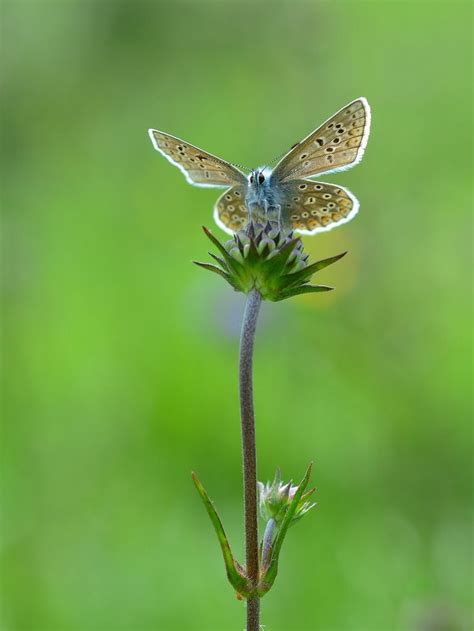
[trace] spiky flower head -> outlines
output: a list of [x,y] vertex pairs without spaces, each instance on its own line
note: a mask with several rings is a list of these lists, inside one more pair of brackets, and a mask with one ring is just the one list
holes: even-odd
[[[273,518],[278,525],[283,519],[299,487],[292,485],[292,481],[285,483],[281,482],[281,471],[277,468],[273,482],[264,484],[258,481],[259,501],[260,514],[265,521]],[[307,500],[314,493],[316,489],[312,488],[303,495],[299,501],[292,519],[291,524],[297,521],[317,504]]]
[[308,265],[308,255],[304,253],[301,239],[293,236],[293,232],[274,226],[268,221],[265,225],[251,222],[246,228],[237,232],[231,240],[222,243],[206,228],[202,229],[220,252],[221,256],[210,253],[217,265],[194,261],[197,265],[221,275],[236,291],[248,293],[254,288],[258,290],[262,298],[273,301],[279,301],[299,294],[316,292],[331,291],[333,287],[322,285],[313,285],[309,282],[313,274],[343,257],[346,252]]

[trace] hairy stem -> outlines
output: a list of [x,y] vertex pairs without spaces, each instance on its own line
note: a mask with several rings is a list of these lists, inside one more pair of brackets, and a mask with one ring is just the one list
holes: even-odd
[[[248,294],[243,319],[240,344],[240,364],[239,368],[240,386],[240,402],[243,460],[244,501],[245,519],[246,569],[249,580],[256,588],[259,577],[258,528],[257,507],[257,484],[255,428],[253,397],[253,353],[256,325],[262,298],[258,290],[254,289]],[[247,604],[247,631],[259,631],[259,597],[249,598]]]
[[260,599],[257,597],[248,599],[247,604],[247,631],[259,631],[260,627],[259,621],[260,617]]

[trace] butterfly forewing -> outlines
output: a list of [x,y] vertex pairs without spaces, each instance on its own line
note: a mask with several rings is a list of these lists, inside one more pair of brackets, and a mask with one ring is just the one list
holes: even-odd
[[344,107],[322,125],[294,147],[282,158],[273,171],[272,177],[279,181],[285,181],[296,178],[309,177],[328,172],[342,170],[352,167],[360,161],[366,146],[370,129],[370,109],[366,100],[361,97]]
[[248,220],[248,212],[245,203],[246,186],[236,186],[228,190],[220,196],[215,205],[214,210],[214,217],[216,222],[221,228],[227,232],[232,233],[236,232],[244,227]]
[[313,234],[331,229],[342,223],[349,221],[357,212],[359,205],[357,200],[348,190],[336,185],[310,180],[292,180],[285,184],[286,200],[281,212],[291,227],[296,231],[305,234]]
[[199,186],[216,187],[223,187],[246,183],[246,176],[238,169],[229,163],[182,140],[158,130],[150,129],[149,134],[155,148],[183,172],[188,182]]

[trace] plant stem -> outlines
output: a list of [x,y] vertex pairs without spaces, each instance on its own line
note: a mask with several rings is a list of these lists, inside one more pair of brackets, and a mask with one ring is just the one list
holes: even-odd
[[258,597],[247,599],[247,631],[259,631],[260,627],[259,621],[260,617],[260,600]]
[[[256,325],[261,303],[261,294],[254,288],[248,295],[243,318],[240,345],[240,363],[239,367],[240,389],[240,400],[243,464],[245,527],[246,561],[247,577],[255,588],[259,578],[258,537],[256,451],[254,410],[253,399],[253,353]],[[254,597],[247,600],[247,631],[259,631],[259,597]]]

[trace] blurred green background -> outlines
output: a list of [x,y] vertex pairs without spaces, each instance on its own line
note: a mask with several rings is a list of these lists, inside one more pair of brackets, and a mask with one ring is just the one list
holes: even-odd
[[241,468],[236,366],[243,299],[218,279],[190,265],[191,258],[206,260],[208,244],[199,226],[212,226],[212,206],[220,191],[195,189],[151,147],[146,128],[164,129],[229,160],[255,166],[278,155],[353,98],[366,95],[373,109],[372,133],[364,160],[356,169],[325,178],[349,187],[361,201],[361,211],[352,223],[304,242],[313,256],[324,257],[348,248],[348,257],[319,275],[319,280],[338,286],[335,292],[264,306],[257,339],[255,375],[259,477],[267,480],[279,464],[285,477],[299,479],[308,461],[314,459],[319,508],[289,532],[276,585],[261,606],[266,631],[454,631],[471,628],[471,404],[469,392],[470,254],[471,4],[466,2],[53,2],[2,2],[4,97],[2,116],[4,269],[5,425],[3,446],[2,611],[4,631],[241,631],[245,611],[227,583],[216,539],[189,476],[195,468],[219,509],[236,553],[243,560]]

